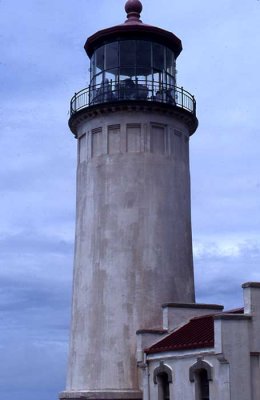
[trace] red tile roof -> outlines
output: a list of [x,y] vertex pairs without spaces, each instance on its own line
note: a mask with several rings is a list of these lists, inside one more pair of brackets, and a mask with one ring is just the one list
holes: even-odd
[[[173,332],[166,337],[150,347],[144,350],[148,354],[182,350],[202,348],[210,347],[214,347],[214,316],[215,314],[192,318],[188,323]],[[243,313],[243,309],[230,310],[229,313]]]

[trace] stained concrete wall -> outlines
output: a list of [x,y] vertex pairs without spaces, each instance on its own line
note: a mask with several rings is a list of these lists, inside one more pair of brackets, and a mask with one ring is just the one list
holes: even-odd
[[70,352],[67,385],[67,391],[80,390],[134,390],[139,388],[138,375],[136,365],[136,353],[135,330],[142,328],[160,328],[162,324],[160,304],[168,302],[194,302],[194,292],[190,208],[189,135],[186,125],[176,118],[159,113],[118,111],[95,117],[78,125],[77,210],[72,321]]

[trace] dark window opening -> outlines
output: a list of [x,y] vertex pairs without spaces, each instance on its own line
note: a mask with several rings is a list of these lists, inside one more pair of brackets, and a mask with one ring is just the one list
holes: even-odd
[[162,373],[157,376],[158,386],[158,399],[161,400],[170,400],[170,394],[169,385],[168,376],[166,373]]
[[210,400],[209,393],[209,384],[208,375],[206,369],[202,369],[197,372],[197,373],[198,391],[199,393],[198,400]]

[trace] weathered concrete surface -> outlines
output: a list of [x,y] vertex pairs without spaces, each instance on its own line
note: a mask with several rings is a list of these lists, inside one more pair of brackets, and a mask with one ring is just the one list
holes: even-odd
[[123,391],[139,389],[138,375],[136,365],[136,344],[135,331],[140,328],[160,328],[162,324],[160,304],[168,302],[194,302],[194,289],[190,209],[189,136],[187,125],[175,118],[158,113],[121,111],[102,115],[81,123],[78,128],[77,210],[72,323],[69,364],[66,391],[108,391],[114,389]]

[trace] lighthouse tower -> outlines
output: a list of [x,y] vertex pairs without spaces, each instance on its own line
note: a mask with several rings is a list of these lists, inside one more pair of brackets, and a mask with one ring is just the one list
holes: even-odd
[[60,395],[60,399],[142,399],[136,364],[136,344],[135,333],[137,329],[158,328],[162,325],[160,305],[167,302],[195,302],[191,229],[189,153],[189,139],[198,126],[195,99],[190,93],[176,85],[176,60],[182,49],[181,41],[173,33],[143,23],[139,17],[143,7],[139,0],[128,0],[125,6],[127,17],[125,23],[97,32],[86,41],[85,49],[90,61],[90,85],[76,94],[71,101],[69,125],[78,142],[76,230],[71,337],[66,391]]

